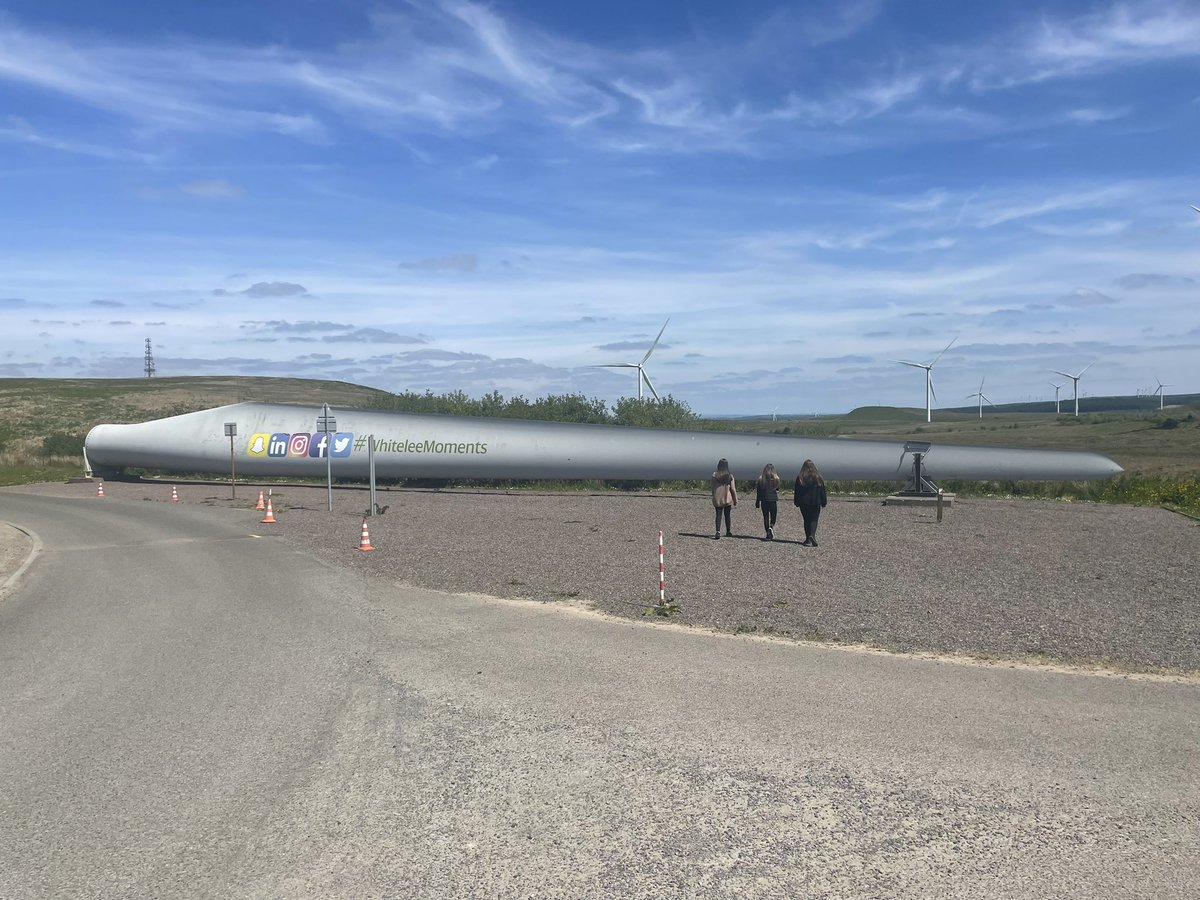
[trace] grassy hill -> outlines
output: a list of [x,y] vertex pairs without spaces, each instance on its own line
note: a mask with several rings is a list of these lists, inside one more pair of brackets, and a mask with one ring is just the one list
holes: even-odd
[[892,440],[918,439],[937,443],[1044,448],[1093,451],[1113,458],[1131,474],[1186,478],[1200,478],[1200,404],[1191,406],[1170,407],[1165,410],[1058,415],[1051,412],[997,412],[986,409],[982,420],[975,409],[967,413],[935,410],[933,423],[925,422],[924,410],[886,407],[861,407],[846,415],[790,420],[741,420],[738,429],[753,432]]
[[386,392],[349,383],[291,378],[221,376],[121,379],[0,379],[0,407],[4,412],[0,427],[0,470],[0,483],[31,479],[40,465],[46,467],[51,478],[63,476],[59,469],[78,475],[80,461],[54,463],[53,456],[72,456],[70,452],[46,454],[44,447],[48,438],[55,437],[50,449],[70,450],[95,424],[140,422],[249,400],[339,406],[367,406],[380,398],[390,396]]

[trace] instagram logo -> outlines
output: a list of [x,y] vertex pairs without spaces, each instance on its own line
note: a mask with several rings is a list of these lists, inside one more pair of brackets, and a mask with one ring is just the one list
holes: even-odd
[[308,456],[311,435],[307,433],[296,433],[291,436],[288,447],[288,456],[293,457],[304,457]]

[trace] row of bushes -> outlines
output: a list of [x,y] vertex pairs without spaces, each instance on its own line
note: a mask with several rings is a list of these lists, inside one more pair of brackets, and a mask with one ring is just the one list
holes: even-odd
[[670,395],[661,399],[621,398],[610,411],[604,400],[579,394],[549,395],[531,401],[520,395],[507,399],[497,390],[476,399],[460,391],[438,394],[428,391],[422,394],[411,392],[397,393],[375,401],[373,408],[413,413],[503,418],[680,429],[704,427],[704,423],[686,402],[676,400]]

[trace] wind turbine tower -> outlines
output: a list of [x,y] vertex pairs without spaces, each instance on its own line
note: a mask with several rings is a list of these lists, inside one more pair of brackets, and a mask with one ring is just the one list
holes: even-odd
[[1060,414],[1060,390],[1065,385],[1052,383],[1051,384],[1055,389],[1056,395],[1055,393],[1056,414]]
[[956,342],[957,336],[928,364],[922,364],[913,362],[897,360],[895,361],[901,364],[925,370],[926,378],[926,406],[927,422],[931,422],[931,397],[936,401],[936,393],[933,387],[931,373],[934,366],[944,354]]
[[986,402],[990,405],[993,405],[989,398],[983,393],[984,378],[981,378],[981,383],[978,392],[967,396],[967,399],[978,397],[979,401],[979,418],[982,419],[982,410],[984,402]]
[[656,400],[660,399],[644,368],[645,364],[655,349],[670,319],[669,317],[639,363],[604,364],[590,367],[613,368],[637,368],[638,400],[643,399],[643,381]]
[[1072,380],[1074,392],[1074,414],[1077,418],[1079,414],[1079,402],[1078,383],[1081,376],[1095,363],[1090,363],[1078,373],[1074,375],[1056,370],[1050,371],[1068,378]]
[[1160,400],[1160,410],[1161,412],[1164,408],[1165,393],[1164,388],[1172,385],[1162,383],[1156,376],[1157,387],[1154,393],[1158,393]]

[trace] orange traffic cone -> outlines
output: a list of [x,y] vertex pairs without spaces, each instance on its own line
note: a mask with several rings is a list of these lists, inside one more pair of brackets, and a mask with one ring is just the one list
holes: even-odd
[[260,523],[267,524],[276,524],[276,520],[273,515],[272,503],[268,499],[266,510],[266,515]]
[[371,545],[368,528],[367,519],[364,517],[362,527],[360,543],[358,549],[361,551],[373,551],[375,548]]
[[257,504],[255,508],[257,510],[265,510],[264,496],[264,492],[260,490],[259,496]]
[[178,503],[179,501],[176,486],[172,485],[171,502],[174,503]]
[[103,483],[101,480],[98,485],[97,497],[103,498],[105,496]]

